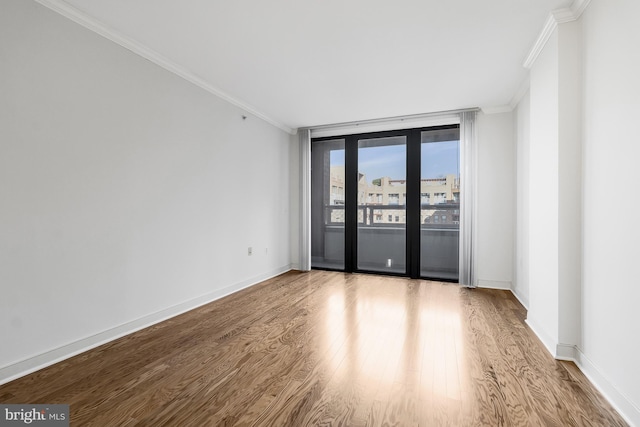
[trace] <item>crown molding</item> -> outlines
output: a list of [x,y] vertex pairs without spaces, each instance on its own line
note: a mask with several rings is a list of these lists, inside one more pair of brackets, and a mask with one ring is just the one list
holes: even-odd
[[558,25],[576,20],[577,18],[572,9],[568,8],[561,9],[555,10],[550,13],[551,16]]
[[547,18],[545,24],[532,48],[530,50],[523,64],[525,68],[530,69],[533,65],[545,46],[551,36],[560,23],[561,24],[578,20],[590,3],[590,0],[574,0],[570,7],[552,11]]
[[588,6],[590,4],[591,0],[574,0],[574,1],[571,6],[571,10],[572,10],[577,19],[582,15]]
[[127,49],[193,84],[241,109],[290,134],[295,134],[295,130],[272,118],[253,107],[235,98],[196,75],[187,69],[146,46],[137,42],[61,0],[34,0],[38,3],[52,10],[86,28]]
[[481,111],[485,114],[489,115],[490,114],[494,114],[507,113],[512,111],[514,109],[509,105],[504,105],[500,106],[495,106],[481,107]]
[[524,62],[523,66],[528,69],[531,69],[534,63],[542,51],[549,39],[552,34],[555,30],[557,28],[558,24],[552,12],[548,17],[542,30]]

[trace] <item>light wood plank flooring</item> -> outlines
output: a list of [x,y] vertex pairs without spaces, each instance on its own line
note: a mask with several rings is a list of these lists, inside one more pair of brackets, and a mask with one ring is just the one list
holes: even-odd
[[470,290],[451,284],[381,276],[315,271],[308,273],[291,272],[105,345],[0,387],[0,403],[70,403],[72,425],[78,426],[320,426],[622,426],[627,425],[572,363],[555,361],[524,323],[525,310],[509,292],[482,289]]

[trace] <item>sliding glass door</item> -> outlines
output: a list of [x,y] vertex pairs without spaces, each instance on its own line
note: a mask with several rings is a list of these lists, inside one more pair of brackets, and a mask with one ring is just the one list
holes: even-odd
[[421,177],[420,190],[421,194],[420,219],[420,276],[454,280],[458,280],[460,205],[459,132],[455,129],[426,130],[420,133],[421,145]]
[[357,270],[406,274],[406,169],[407,163],[406,136],[358,139],[358,175]]
[[311,183],[312,187],[311,214],[311,257],[313,267],[335,269],[341,270],[345,269],[345,139],[340,139],[312,143],[312,158]]
[[456,281],[458,277],[459,221],[460,223],[459,129],[458,125],[432,128],[403,130],[371,134],[349,135],[332,138],[313,139],[312,147],[312,267],[333,269],[351,272],[372,272]]

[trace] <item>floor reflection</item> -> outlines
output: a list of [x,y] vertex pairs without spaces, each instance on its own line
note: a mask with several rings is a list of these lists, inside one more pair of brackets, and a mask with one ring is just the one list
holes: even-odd
[[466,371],[464,354],[463,333],[460,307],[451,306],[451,298],[442,298],[442,292],[457,292],[457,285],[449,284],[427,285],[425,281],[411,280],[400,282],[395,278],[392,286],[383,278],[373,280],[368,277],[366,283],[355,280],[341,288],[335,288],[327,299],[324,337],[325,347],[331,354],[329,368],[334,381],[345,382],[358,382],[372,388],[392,388],[394,383],[409,384],[418,391],[423,398],[438,397],[461,400],[461,377]]

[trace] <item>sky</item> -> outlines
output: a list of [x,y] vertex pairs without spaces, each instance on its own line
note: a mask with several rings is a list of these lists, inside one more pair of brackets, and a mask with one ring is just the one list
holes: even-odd
[[[359,172],[365,174],[368,182],[388,175],[392,179],[406,179],[406,145],[391,145],[389,146],[360,148],[358,154]],[[421,178],[439,178],[450,174],[459,175],[459,141],[444,141],[435,143],[423,143],[421,153]],[[344,165],[344,150],[331,150],[331,166]]]

